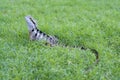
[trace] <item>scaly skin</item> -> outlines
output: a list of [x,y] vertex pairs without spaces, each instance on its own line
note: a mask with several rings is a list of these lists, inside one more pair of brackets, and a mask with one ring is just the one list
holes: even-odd
[[[52,36],[50,36],[46,34],[37,28],[37,25],[34,19],[30,16],[26,16],[25,18],[27,23],[29,32],[30,40],[44,40],[48,43],[46,44],[50,44],[50,46],[54,46],[57,45],[58,41],[58,39],[56,37]],[[94,49],[92,49],[88,48],[89,49],[93,52],[91,53],[94,53],[96,57],[96,61],[95,63],[96,65],[99,61],[99,56],[98,52]],[[79,49],[83,50],[86,50],[87,48],[82,47]]]

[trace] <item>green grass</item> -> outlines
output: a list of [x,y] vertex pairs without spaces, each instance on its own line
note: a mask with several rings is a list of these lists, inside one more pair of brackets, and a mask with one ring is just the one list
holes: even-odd
[[[0,80],[57,80],[119,80],[120,78],[120,0],[1,0],[0,3]],[[28,29],[24,18],[26,15],[30,15],[34,17],[37,21],[39,29],[43,31],[48,34],[55,35],[59,37],[59,42],[68,46],[79,46],[83,45],[87,47],[94,48],[99,52],[100,58],[100,62],[96,67],[94,64],[95,57],[89,50],[85,51],[80,50],[76,48],[64,47],[59,46],[53,47],[45,46],[42,42],[38,41],[30,41],[29,38]],[[86,68],[90,68],[89,70]]]

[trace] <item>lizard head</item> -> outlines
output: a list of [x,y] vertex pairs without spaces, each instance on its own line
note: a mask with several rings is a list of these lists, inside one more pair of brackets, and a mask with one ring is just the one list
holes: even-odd
[[30,16],[26,16],[25,19],[27,23],[29,32],[36,28],[36,23],[34,19]]

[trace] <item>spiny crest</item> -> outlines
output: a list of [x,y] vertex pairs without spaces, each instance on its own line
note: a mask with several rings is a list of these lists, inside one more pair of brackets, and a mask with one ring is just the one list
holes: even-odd
[[58,43],[58,39],[54,36],[49,36],[47,42],[51,44],[53,46],[57,44]]

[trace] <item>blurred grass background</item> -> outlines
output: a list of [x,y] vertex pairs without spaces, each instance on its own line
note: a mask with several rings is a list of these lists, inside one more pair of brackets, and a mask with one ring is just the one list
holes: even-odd
[[[8,79],[16,80],[34,80],[32,79],[39,80],[95,80],[119,80],[120,78],[120,26],[120,5],[120,1],[118,0],[73,0],[35,0],[1,0],[0,3],[0,80],[10,80]],[[85,46],[91,48],[95,48],[99,52],[100,56],[100,63],[96,66],[93,65],[95,58],[93,54],[89,50],[85,51],[82,51],[78,49],[72,48],[64,48],[60,46],[52,47],[46,46],[38,40],[34,42],[29,40],[28,31],[26,23],[24,17],[27,15],[31,15],[36,19],[38,24],[38,28],[46,33],[51,35],[55,35],[59,38],[59,42],[68,46]],[[88,71],[85,69],[92,65],[92,68]]]

